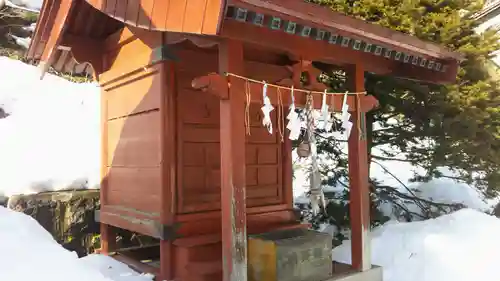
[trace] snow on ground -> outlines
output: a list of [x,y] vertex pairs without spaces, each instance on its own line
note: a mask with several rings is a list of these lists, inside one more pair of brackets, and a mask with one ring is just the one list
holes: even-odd
[[[372,232],[372,263],[383,267],[384,273],[384,281],[440,281],[444,280],[463,281],[477,280],[482,281],[496,281],[500,275],[500,268],[497,261],[500,249],[500,219],[471,209],[463,209],[452,214],[443,216],[436,219],[410,223],[390,222]],[[333,250],[333,259],[339,262],[351,263],[350,246],[350,241],[345,241],[342,245]]]
[[[397,188],[399,191],[407,194],[408,192],[399,181],[412,190],[418,197],[440,203],[445,203],[449,204],[456,203],[460,203],[470,208],[486,211],[491,209],[498,202],[498,198],[490,200],[485,200],[483,195],[476,190],[473,186],[447,178],[435,178],[428,182],[411,182],[410,179],[416,174],[425,174],[423,168],[412,166],[410,163],[397,161],[376,161],[398,178],[397,179],[383,169],[380,165],[373,163],[370,168],[370,177],[386,185]],[[309,165],[307,160],[299,160],[295,152],[293,157],[300,169],[294,169],[294,175],[293,190],[296,203],[307,203],[308,199],[304,194],[309,188],[308,171]],[[333,192],[343,190],[343,186],[326,186],[323,190]],[[452,177],[454,174],[446,168],[441,168],[439,172]],[[409,205],[409,210],[419,213],[420,209],[416,206]],[[389,216],[391,206],[383,206],[386,211],[385,213]],[[329,161],[322,159],[322,163]],[[374,153],[377,153],[375,148]]]
[[47,74],[43,80],[39,80],[40,72],[36,67],[4,57],[0,57],[0,105],[10,116],[0,120],[0,197],[24,193],[33,193],[50,190],[96,187],[99,183],[100,147],[100,123],[99,88],[95,83],[75,84],[56,76]]
[[79,259],[76,253],[68,251],[58,244],[47,231],[40,226],[34,219],[22,213],[0,207],[0,280],[17,281],[29,281],[33,280],[46,281],[132,281],[152,281],[152,276],[138,274],[126,266],[108,257],[93,255],[83,259]]
[[114,281],[151,281],[153,276],[146,274],[139,274],[132,270],[126,265],[108,256],[100,255],[96,254],[92,254],[81,258],[78,260],[90,269],[88,270],[93,270],[97,269],[102,275]]

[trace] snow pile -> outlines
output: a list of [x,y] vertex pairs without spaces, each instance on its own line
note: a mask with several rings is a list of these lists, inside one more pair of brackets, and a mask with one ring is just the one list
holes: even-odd
[[[384,273],[384,281],[441,281],[445,280],[464,281],[476,280],[485,281],[497,281],[500,274],[500,268],[495,257],[499,257],[500,245],[500,219],[471,209],[464,209],[448,215],[442,216],[436,219],[418,222],[406,223],[392,222],[372,231],[372,263],[383,267]],[[345,240],[342,245],[333,250],[333,259],[338,262],[351,263],[350,242]]]
[[75,84],[56,76],[48,74],[43,80],[39,80],[40,72],[36,67],[0,56],[0,105],[10,116],[0,120],[0,197],[26,193],[33,193],[50,190],[97,187],[99,183],[100,148],[100,105],[99,94],[100,90],[96,84]]
[[87,259],[79,259],[76,253],[65,250],[32,218],[24,214],[0,207],[0,280],[19,281],[37,280],[42,281],[117,281],[152,281],[152,276],[142,275],[136,273],[129,268],[107,257],[101,258],[91,257]]
[[[470,208],[482,211],[487,211],[492,209],[498,202],[498,198],[494,200],[485,200],[484,196],[476,189],[472,186],[449,178],[435,178],[428,182],[411,182],[411,179],[417,174],[424,174],[425,171],[420,167],[414,166],[407,162],[395,161],[377,161],[377,163],[372,163],[370,169],[370,177],[383,184],[389,186],[396,188],[399,192],[413,196],[414,195],[422,199],[429,200],[437,203],[452,204],[462,204]],[[309,203],[309,198],[304,194],[309,188],[308,170],[309,168],[309,159],[299,159],[294,151],[293,156],[295,164],[293,188],[294,198],[296,204],[305,204]],[[402,202],[410,211],[421,214],[422,210],[411,201]],[[333,192],[338,193],[343,191],[345,187],[341,185],[336,186],[327,186],[323,187],[325,192]],[[380,206],[385,215],[392,217],[392,212],[393,204],[385,203]],[[455,173],[443,167],[438,170],[445,176],[454,177]],[[321,166],[328,164],[329,159],[320,159]],[[404,187],[406,186],[411,190],[412,194]],[[377,149],[374,149],[374,154],[377,154]],[[386,173],[387,169],[391,173]],[[343,183],[348,185],[348,181]],[[346,147],[344,152],[347,153]]]
[[[491,208],[494,202],[487,202],[482,194],[471,185],[448,178],[435,178],[428,182],[417,182],[413,183],[409,180],[416,174],[424,174],[425,171],[420,167],[413,166],[410,163],[397,161],[378,161],[384,168],[388,170],[397,177],[397,179],[388,173],[378,164],[372,163],[370,171],[370,176],[383,184],[398,188],[401,192],[407,194],[409,193],[399,181],[411,189],[414,194],[420,198],[432,201],[437,203],[452,204],[462,204],[470,208],[478,210],[485,211]],[[458,175],[444,167],[437,169],[445,176],[453,178]],[[412,211],[420,212],[418,206],[409,206]]]
[[93,254],[80,258],[80,262],[89,267],[89,270],[98,269],[101,274],[106,277],[115,281],[151,281],[153,277],[148,274],[139,274],[133,271],[126,265],[108,256]]
[[478,191],[467,184],[454,181],[454,180],[443,178],[438,178],[426,183],[419,184],[415,187],[416,193],[418,197],[427,199],[437,203],[460,203],[471,208],[478,210],[487,210],[489,207],[487,203],[481,198],[483,197]]

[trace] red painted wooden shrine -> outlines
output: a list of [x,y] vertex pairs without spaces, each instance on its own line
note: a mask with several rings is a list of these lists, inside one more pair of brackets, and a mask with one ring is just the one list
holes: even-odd
[[[39,62],[43,74],[51,67],[63,72],[92,73],[102,88],[102,174],[100,219],[102,236],[102,252],[114,252],[113,226],[160,238],[158,267],[141,264],[123,254],[118,258],[155,273],[163,280],[246,280],[246,235],[286,228],[302,227],[293,213],[291,144],[286,135],[283,143],[277,131],[270,135],[261,124],[260,108],[262,101],[262,85],[252,84],[250,91],[250,136],[245,133],[245,86],[243,80],[222,75],[228,72],[259,80],[322,91],[323,85],[300,85],[300,73],[318,74],[312,63],[321,62],[324,69],[334,66],[345,68],[353,92],[364,91],[364,73],[369,72],[434,83],[454,83],[461,56],[430,43],[333,12],[326,8],[294,0],[45,0],[27,57]],[[349,142],[353,268],[361,272],[371,269],[369,243],[366,236],[369,225],[368,173],[366,142],[357,130],[353,130]],[[372,97],[349,98],[350,109],[362,113],[353,115],[353,124],[377,103]],[[306,97],[303,92],[296,92],[296,104],[304,105]],[[270,100],[277,102],[277,91],[270,89]],[[283,91],[283,103],[289,105],[289,92]],[[276,128],[279,120],[275,110],[272,118]],[[338,111],[341,103],[340,96],[335,103]],[[321,100],[317,97],[315,107],[319,109]]]

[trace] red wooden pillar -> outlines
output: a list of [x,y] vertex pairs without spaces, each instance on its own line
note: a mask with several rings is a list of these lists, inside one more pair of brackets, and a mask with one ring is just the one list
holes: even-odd
[[[171,61],[165,61],[158,65],[160,76],[162,80],[160,114],[161,112],[161,135],[163,140],[161,143],[161,190],[160,223],[164,228],[170,228],[173,226],[176,207],[176,147],[176,115],[176,99],[177,95],[176,88],[175,64]],[[164,237],[160,242],[160,281],[174,279],[173,264],[173,245],[172,243],[173,237]]]
[[[356,270],[365,271],[371,269],[371,259],[370,242],[368,237],[370,226],[369,170],[367,156],[366,121],[365,116],[365,112],[358,112],[361,108],[360,99],[356,99],[356,103],[355,110],[352,114],[353,127],[348,142],[348,158],[350,190],[350,209],[351,231],[352,265]],[[358,64],[347,69],[346,73],[351,92],[360,92],[364,91],[364,70],[363,66]]]
[[[244,82],[240,79],[230,79],[228,98],[220,100],[220,129],[221,163],[221,192],[222,238],[223,272],[223,281],[247,281],[247,245],[245,187],[245,136],[244,118],[245,110]],[[219,48],[219,69],[221,73],[228,72],[244,75],[243,52],[242,42],[227,40],[220,43]]]
[[[101,95],[101,162],[100,173],[101,177],[100,190],[100,202],[101,208],[107,204],[108,181],[107,178],[108,169],[107,165],[108,157],[108,136],[107,99],[107,95],[106,91],[102,90]],[[112,226],[100,222],[100,245],[101,243],[100,253],[104,254],[108,254],[116,250],[116,234]]]
[[100,235],[101,247],[99,252],[102,254],[107,255],[112,252],[116,250],[116,234],[112,226],[102,223],[100,223]]

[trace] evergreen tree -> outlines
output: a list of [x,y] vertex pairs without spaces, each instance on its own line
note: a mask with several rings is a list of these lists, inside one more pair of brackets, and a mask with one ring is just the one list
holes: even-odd
[[[477,25],[472,16],[482,7],[477,1],[455,0],[360,0],[354,1],[320,0],[315,2],[332,7],[332,9],[427,40],[432,41],[463,53],[467,59],[461,64],[456,84],[445,86],[429,85],[367,74],[366,88],[369,93],[377,97],[381,104],[381,108],[370,114],[374,122],[379,122],[384,129],[373,130],[371,145],[389,144],[409,153],[407,158],[415,164],[423,165],[429,171],[428,176],[440,176],[435,167],[444,166],[461,170],[463,180],[475,181],[484,191],[500,189],[500,179],[498,173],[500,169],[500,93],[496,77],[492,77],[485,66],[494,51],[500,49],[497,30],[490,30],[480,35],[473,32]],[[396,125],[390,122],[394,119],[398,121]],[[426,146],[418,145],[423,143],[431,144]]]
[[[487,195],[494,195],[500,188],[500,95],[499,84],[496,77],[492,77],[486,66],[494,51],[500,49],[498,30],[489,30],[480,35],[474,31],[478,23],[474,21],[473,15],[482,8],[479,1],[459,0],[312,0],[317,4],[328,6],[334,10],[438,44],[463,53],[467,59],[461,63],[458,76],[455,84],[443,86],[421,83],[366,73],[365,87],[368,93],[376,97],[380,103],[380,108],[368,114],[367,121],[369,136],[369,149],[383,145],[388,145],[400,152],[398,156],[390,150],[381,155],[371,155],[370,161],[384,160],[398,158],[404,155],[405,160],[426,169],[427,174],[413,180],[424,180],[445,175],[439,174],[438,167],[449,167],[460,174],[456,179],[472,183]],[[346,168],[346,156],[333,141],[324,139],[318,148],[333,159],[336,167],[329,166],[324,170],[330,184],[338,184],[339,180],[347,177]],[[374,202],[391,199],[393,195],[402,196],[391,187],[381,186],[373,181]],[[344,91],[345,78],[342,71],[330,73],[326,82],[330,84],[333,90]],[[428,212],[427,216],[432,214],[431,208],[423,206]]]

